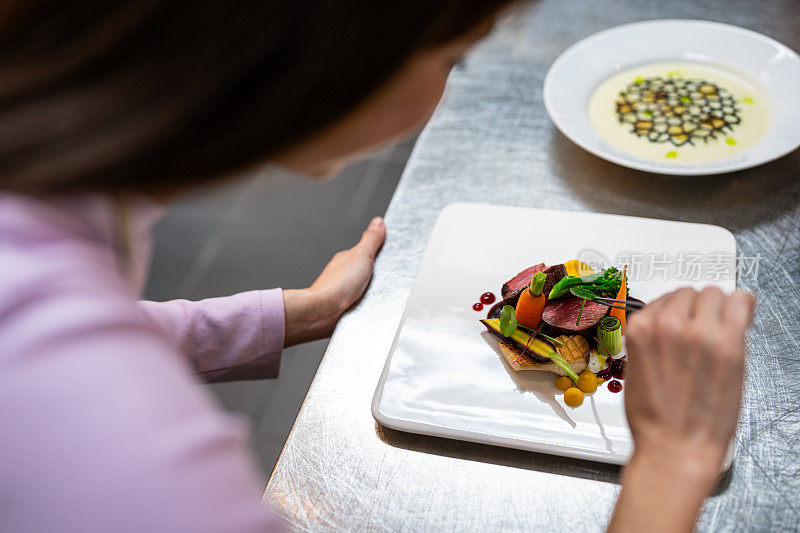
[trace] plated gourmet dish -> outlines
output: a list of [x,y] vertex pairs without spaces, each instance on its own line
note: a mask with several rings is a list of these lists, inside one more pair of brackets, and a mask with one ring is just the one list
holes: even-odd
[[[501,292],[502,300],[490,309],[486,319],[481,321],[488,331],[499,339],[500,350],[507,364],[515,371],[542,371],[556,374],[555,386],[564,393],[564,402],[573,407],[581,406],[585,394],[594,393],[599,386],[607,382],[610,392],[621,392],[625,368],[624,332],[627,316],[645,304],[630,296],[625,269],[610,268],[595,273],[586,264],[573,260],[548,267],[542,262],[519,273],[502,286]],[[480,303],[492,303],[495,297],[487,292],[473,308],[478,311]]]
[[656,161],[682,163],[711,161],[731,157],[757,144],[766,134],[771,124],[771,111],[767,98],[752,84],[730,71],[699,63],[682,62],[678,63],[656,63],[625,70],[609,77],[596,88],[590,97],[588,111],[592,125],[605,141],[617,148],[633,155]]

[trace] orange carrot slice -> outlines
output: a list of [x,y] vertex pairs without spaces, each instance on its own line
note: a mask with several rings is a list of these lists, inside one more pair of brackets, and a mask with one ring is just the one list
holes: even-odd
[[[624,335],[626,324],[626,311],[622,309],[611,308],[609,315],[618,318],[621,324],[621,333]],[[623,271],[620,288],[616,296],[616,300],[627,301],[627,296],[626,271],[626,266]]]
[[542,292],[543,287],[547,277],[544,272],[539,272],[534,274],[531,280],[530,287],[522,292],[518,301],[515,311],[516,318],[518,324],[531,329],[538,329],[541,323],[544,308],[546,301],[546,297]]
[[545,302],[545,298],[543,294],[534,296],[529,289],[525,289],[521,294],[516,307],[516,313],[517,323],[522,326],[532,329],[538,329],[541,323]]

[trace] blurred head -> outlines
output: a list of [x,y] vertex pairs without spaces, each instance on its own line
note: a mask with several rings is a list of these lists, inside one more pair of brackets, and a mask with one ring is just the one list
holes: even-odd
[[321,176],[334,172],[348,158],[381,145],[422,125],[437,103],[450,67],[473,42],[489,30],[494,16],[509,0],[408,0],[392,3],[337,0],[272,1],[268,0],[200,0],[192,4],[166,0],[75,0],[69,1],[31,0],[0,3],[0,189],[30,192],[99,190],[168,191],[195,186],[270,160],[303,173]]

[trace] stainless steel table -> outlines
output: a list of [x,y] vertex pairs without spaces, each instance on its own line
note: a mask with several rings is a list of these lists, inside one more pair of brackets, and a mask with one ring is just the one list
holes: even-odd
[[619,489],[617,467],[526,452],[402,433],[378,426],[370,414],[371,399],[437,214],[449,203],[459,201],[533,205],[718,224],[734,232],[741,255],[761,257],[757,279],[742,277],[739,285],[757,294],[760,302],[750,340],[747,384],[733,468],[707,503],[699,520],[699,530],[800,530],[800,208],[800,152],[765,166],[736,174],[698,179],[673,179],[625,169],[592,156],[564,139],[546,116],[540,91],[546,70],[559,53],[587,34],[622,23],[653,18],[695,18],[726,22],[760,31],[800,50],[800,2],[791,0],[672,0],[543,0],[523,11],[480,46],[450,78],[444,100],[419,139],[387,214],[389,239],[377,263],[374,280],[365,298],[339,325],[266,490],[264,501],[298,530],[405,530],[409,531],[600,530],[606,525]]

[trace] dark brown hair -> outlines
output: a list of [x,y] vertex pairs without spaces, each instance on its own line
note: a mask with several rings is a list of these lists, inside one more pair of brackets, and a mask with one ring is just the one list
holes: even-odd
[[498,0],[405,0],[397,2],[342,0],[200,0],[190,3],[167,0],[25,0],[0,5],[0,188],[30,192],[99,189],[150,190],[206,181],[264,160],[339,119],[378,88],[415,52],[449,42],[473,29],[509,2]]

